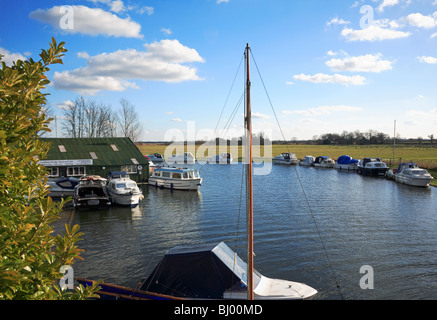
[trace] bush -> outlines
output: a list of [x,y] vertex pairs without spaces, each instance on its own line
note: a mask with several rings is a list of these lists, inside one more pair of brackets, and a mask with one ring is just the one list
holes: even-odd
[[54,203],[48,195],[46,170],[37,162],[45,157],[48,151],[48,145],[38,140],[38,133],[48,130],[49,121],[42,110],[46,103],[46,95],[40,91],[50,82],[45,75],[49,65],[62,63],[61,58],[66,50],[63,42],[57,44],[53,37],[49,49],[41,52],[41,60],[36,62],[31,59],[25,61],[17,60],[10,68],[3,61],[0,72],[0,299],[81,299],[95,296],[96,286],[87,288],[80,287],[72,291],[62,290],[59,286],[59,281],[63,275],[60,271],[62,266],[70,265],[80,257],[80,250],[76,244],[81,234],[77,225],[71,228],[67,225],[63,235],[54,235],[53,222],[57,220],[64,202]]

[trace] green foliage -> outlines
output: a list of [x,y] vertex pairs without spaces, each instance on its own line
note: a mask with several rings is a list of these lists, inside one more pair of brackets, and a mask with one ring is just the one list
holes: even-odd
[[0,299],[82,299],[94,296],[95,287],[87,288],[80,287],[72,292],[60,289],[57,284],[62,275],[60,271],[63,265],[70,265],[80,257],[80,250],[76,244],[81,234],[77,225],[71,228],[67,225],[63,235],[54,235],[53,223],[58,219],[64,202],[56,203],[48,196],[46,170],[37,162],[46,156],[49,146],[38,140],[38,132],[49,131],[48,127],[49,121],[41,110],[46,103],[46,95],[41,92],[49,82],[45,74],[49,70],[48,65],[62,63],[62,57],[66,51],[63,41],[59,45],[53,37],[50,48],[41,52],[41,60],[37,62],[31,59],[24,61],[18,60],[10,67],[1,61],[0,80]]

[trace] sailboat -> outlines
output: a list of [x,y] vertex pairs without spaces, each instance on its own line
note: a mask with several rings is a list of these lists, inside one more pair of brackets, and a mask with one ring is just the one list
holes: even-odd
[[[246,114],[245,118],[246,138],[246,192],[247,200],[246,204],[247,224],[247,264],[223,242],[207,244],[178,246],[170,249],[146,280],[135,290],[103,283],[104,291],[101,296],[117,296],[127,298],[131,296],[137,299],[229,299],[266,300],[270,299],[279,300],[286,300],[305,299],[313,296],[318,292],[314,288],[302,283],[270,278],[264,276],[254,269],[253,220],[253,187],[251,110],[250,87],[251,87],[249,58],[250,48],[248,43],[245,49],[246,65],[246,77],[245,81],[246,93]],[[90,280],[76,279],[84,285],[91,285]],[[113,288],[119,292],[112,292]]]

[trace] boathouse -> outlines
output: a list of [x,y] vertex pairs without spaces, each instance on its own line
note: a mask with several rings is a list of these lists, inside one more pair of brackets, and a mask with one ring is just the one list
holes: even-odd
[[140,151],[130,138],[41,138],[40,141],[50,142],[50,149],[47,155],[46,159],[42,159],[39,163],[48,168],[49,174],[49,178],[68,177],[79,177],[83,175],[99,175],[105,178],[110,171],[124,171],[128,173],[131,178],[137,182],[144,182],[148,179],[149,171],[148,162]]

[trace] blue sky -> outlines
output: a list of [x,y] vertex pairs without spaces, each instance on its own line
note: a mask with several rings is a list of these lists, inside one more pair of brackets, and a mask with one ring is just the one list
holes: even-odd
[[[41,48],[48,48],[51,37],[66,42],[67,54],[62,65],[53,66],[48,75],[52,83],[46,90],[51,94],[48,99],[61,121],[63,108],[80,96],[118,108],[122,97],[134,104],[144,128],[142,140],[156,141],[164,140],[167,131],[173,129],[184,131],[194,126],[199,139],[206,130],[223,129],[243,90],[243,74],[241,70],[221,118],[221,113],[242,57],[246,43],[249,43],[285,138],[307,139],[319,134],[371,129],[393,135],[393,124],[396,119],[398,133],[405,138],[437,134],[437,0],[360,0],[356,1],[274,0],[148,0],[144,1],[116,0],[52,1],[20,0],[2,3],[0,15],[0,51],[6,64],[15,59],[38,58]],[[252,106],[254,114],[254,130],[267,132],[275,139],[283,139],[254,64],[252,64]],[[238,110],[231,124],[231,134],[242,127],[242,111]]]

